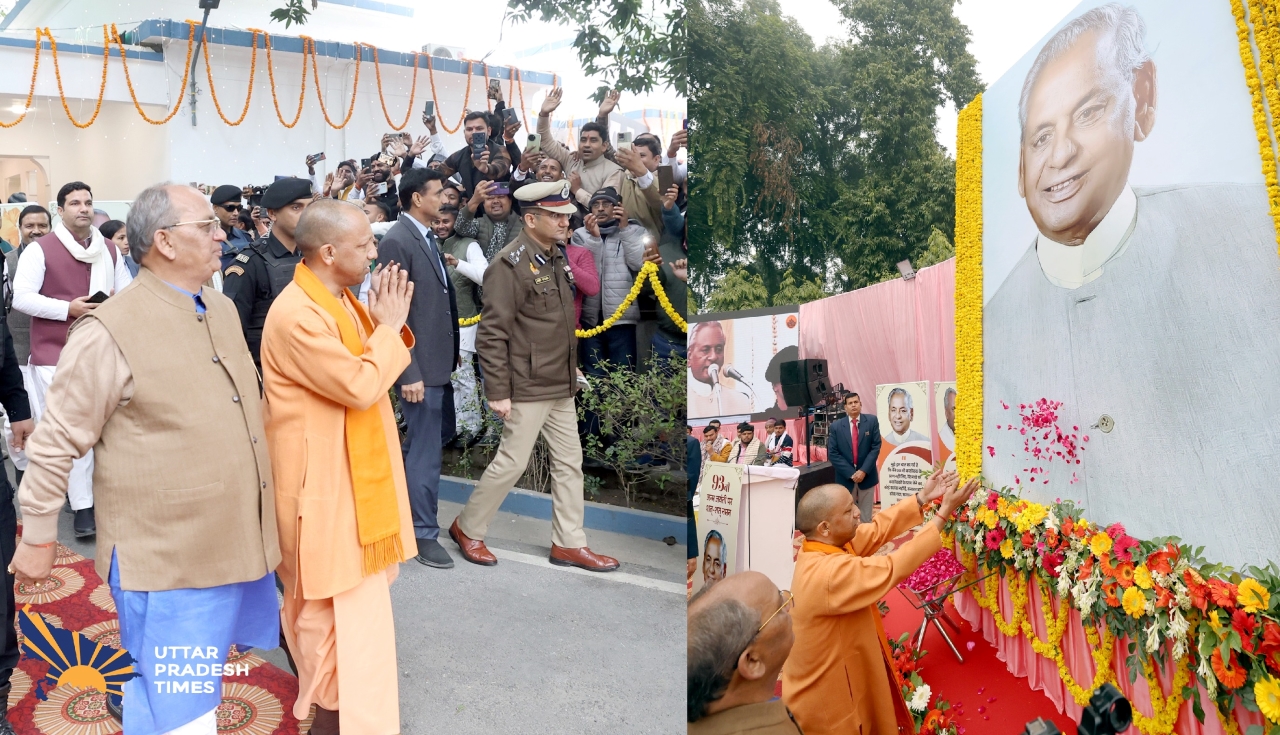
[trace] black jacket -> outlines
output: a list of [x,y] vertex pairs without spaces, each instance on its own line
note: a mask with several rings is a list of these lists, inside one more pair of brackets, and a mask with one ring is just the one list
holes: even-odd
[[851,476],[859,469],[865,473],[864,480],[857,486],[862,489],[868,489],[878,484],[878,474],[877,463],[882,443],[877,417],[866,414],[859,414],[858,447],[855,464],[851,437],[849,417],[845,416],[833,422],[830,427],[827,447],[828,459],[833,464],[837,482],[851,490],[855,487]]
[[391,227],[378,244],[378,262],[385,265],[393,261],[408,271],[414,290],[407,324],[415,336],[415,345],[411,352],[413,360],[397,381],[397,385],[409,385],[421,381],[428,387],[447,385],[456,366],[460,340],[456,294],[452,281],[444,273],[444,264],[433,234],[428,231],[428,241],[408,214],[402,213],[398,221]]
[[8,330],[7,319],[3,309],[0,309],[0,338],[3,342],[2,355],[3,363],[0,363],[0,401],[9,418],[11,423],[31,419],[31,410],[28,396],[24,387],[23,378],[13,344],[12,337]]

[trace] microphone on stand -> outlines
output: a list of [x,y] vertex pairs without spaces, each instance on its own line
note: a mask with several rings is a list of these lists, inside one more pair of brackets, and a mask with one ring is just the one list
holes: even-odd
[[719,375],[720,369],[718,365],[713,364],[708,367],[708,376],[713,387],[718,387],[720,383],[720,377]]
[[715,403],[717,415],[723,413],[722,392],[722,388],[719,375],[720,369],[718,365],[712,364],[708,367],[708,374],[712,387],[712,393]]
[[750,393],[753,403],[755,398],[755,391],[743,374],[731,365],[724,366],[724,375],[735,380]]

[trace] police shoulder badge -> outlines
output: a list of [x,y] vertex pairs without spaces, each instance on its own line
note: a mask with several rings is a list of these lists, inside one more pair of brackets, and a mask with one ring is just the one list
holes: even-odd
[[524,245],[521,245],[515,250],[508,254],[506,257],[512,267],[518,265],[520,259],[525,249]]
[[224,271],[224,276],[228,276],[235,275],[242,276],[244,275],[244,271],[242,267],[238,265],[231,265]]
[[235,260],[240,262],[245,263],[249,262],[251,256],[247,253],[241,252],[236,256]]

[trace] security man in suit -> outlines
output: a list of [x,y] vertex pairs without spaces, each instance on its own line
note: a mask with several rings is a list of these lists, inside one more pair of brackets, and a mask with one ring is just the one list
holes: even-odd
[[601,572],[618,569],[618,560],[590,551],[583,528],[584,508],[582,454],[574,397],[581,384],[577,367],[573,273],[559,244],[567,239],[570,216],[576,211],[567,181],[530,183],[513,194],[521,203],[524,230],[495,256],[484,277],[484,300],[476,343],[490,407],[504,422],[500,446],[466,505],[448,531],[467,561],[489,567],[498,563],[483,541],[494,515],[527,466],[537,437],[543,435],[552,457],[552,540],[550,563]]
[[871,520],[878,475],[877,463],[882,443],[877,417],[873,415],[862,415],[860,397],[855,392],[845,397],[843,405],[846,415],[831,424],[827,446],[828,456],[835,470],[836,480],[854,495],[854,500],[864,522]]
[[275,182],[264,193],[261,203],[273,223],[270,232],[237,255],[224,271],[223,293],[232,299],[237,307],[247,343],[256,365],[261,369],[260,348],[262,331],[268,311],[275,298],[292,280],[295,266],[301,261],[294,239],[294,230],[303,211],[312,200],[313,194],[310,182],[300,178],[285,178]]

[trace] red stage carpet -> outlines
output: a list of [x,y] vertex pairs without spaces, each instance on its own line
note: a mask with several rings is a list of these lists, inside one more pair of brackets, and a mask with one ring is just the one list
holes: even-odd
[[[1054,721],[1064,734],[1076,733],[1076,723],[1057,711],[1053,703],[1040,692],[1029,689],[1026,680],[1012,675],[996,654],[996,649],[989,644],[948,604],[948,613],[961,627],[962,633],[958,636],[949,631],[966,662],[960,663],[935,628],[930,626],[922,647],[928,654],[920,660],[920,675],[931,688],[934,696],[948,700],[958,712],[957,721],[963,735],[1019,735],[1028,721],[1041,717]],[[908,631],[915,637],[922,620],[922,612],[914,608],[896,589],[885,598],[891,611],[884,619],[886,633],[895,638]],[[973,642],[973,650],[968,650],[968,642]]]
[[[55,568],[50,581],[37,587],[17,586],[17,609],[29,604],[32,613],[39,613],[48,625],[79,632],[91,641],[118,647],[120,640],[115,608],[108,587],[95,573],[92,561],[59,544]],[[36,698],[36,685],[51,667],[44,660],[24,654],[12,678],[9,718],[20,735],[108,735],[121,732],[121,727],[107,712],[104,693],[67,684],[49,689],[45,702]],[[221,735],[298,735],[300,723],[290,713],[298,690],[295,676],[250,653],[245,653],[237,660],[251,667],[247,675],[224,678],[222,703],[218,709],[218,730]],[[300,732],[309,730],[307,720]]]

